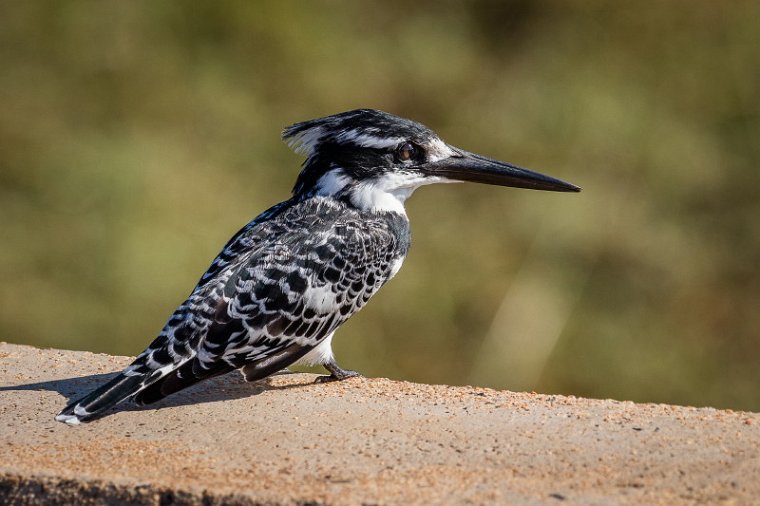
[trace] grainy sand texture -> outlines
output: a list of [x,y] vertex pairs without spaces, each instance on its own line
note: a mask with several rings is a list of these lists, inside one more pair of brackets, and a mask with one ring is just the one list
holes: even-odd
[[127,405],[92,423],[72,427],[54,421],[54,416],[70,399],[96,387],[129,362],[129,358],[81,352],[39,349],[2,343],[0,347],[0,504],[78,503],[83,504],[511,504],[760,504],[760,414],[732,411],[509,392],[482,388],[416,384],[382,379],[355,378],[336,383],[314,384],[315,375],[281,374],[265,382],[245,383],[237,372],[208,381],[150,407],[138,408]]

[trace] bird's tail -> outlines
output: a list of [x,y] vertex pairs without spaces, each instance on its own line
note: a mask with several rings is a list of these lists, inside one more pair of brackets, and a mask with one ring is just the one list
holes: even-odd
[[56,420],[74,425],[84,421],[88,421],[98,417],[105,411],[131,397],[145,386],[145,375],[126,375],[121,373],[106,384],[83,397],[69,404],[56,416]]

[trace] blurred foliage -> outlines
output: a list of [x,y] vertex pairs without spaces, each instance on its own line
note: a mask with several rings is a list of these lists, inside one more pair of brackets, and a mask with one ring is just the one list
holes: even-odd
[[258,212],[287,197],[301,160],[278,141],[280,129],[290,123],[358,107],[379,108],[424,122],[453,144],[567,179],[585,188],[578,196],[470,185],[422,188],[408,203],[415,243],[402,273],[340,331],[335,342],[340,363],[369,375],[454,384],[467,383],[579,395],[760,410],[760,171],[760,5],[756,2],[341,2],[3,1],[0,7],[0,340],[135,355],[151,340],[229,236]]

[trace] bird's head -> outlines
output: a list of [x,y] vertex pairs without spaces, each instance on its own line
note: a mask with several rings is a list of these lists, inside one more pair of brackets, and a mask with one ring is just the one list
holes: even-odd
[[468,152],[445,143],[433,131],[421,124],[377,110],[359,109],[291,125],[284,130],[283,138],[293,149],[307,156],[293,191],[295,195],[316,194],[348,199],[354,206],[367,210],[404,212],[403,202],[419,186],[433,183],[470,181],[496,185],[552,191],[577,192],[580,188],[569,183],[525,169]]

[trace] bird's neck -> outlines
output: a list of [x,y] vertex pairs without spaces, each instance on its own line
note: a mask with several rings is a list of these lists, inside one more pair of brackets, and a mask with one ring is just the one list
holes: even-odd
[[394,172],[381,173],[378,177],[357,180],[349,175],[341,168],[335,167],[321,175],[309,195],[331,197],[341,200],[358,209],[365,212],[385,212],[396,213],[406,217],[405,201],[418,187],[440,181],[408,173]]
[[331,197],[342,201],[362,211],[375,213],[388,212],[406,216],[404,204],[416,187],[401,187],[386,179],[358,180],[353,179],[340,169],[334,169],[325,173],[317,182],[313,195],[318,196]]

